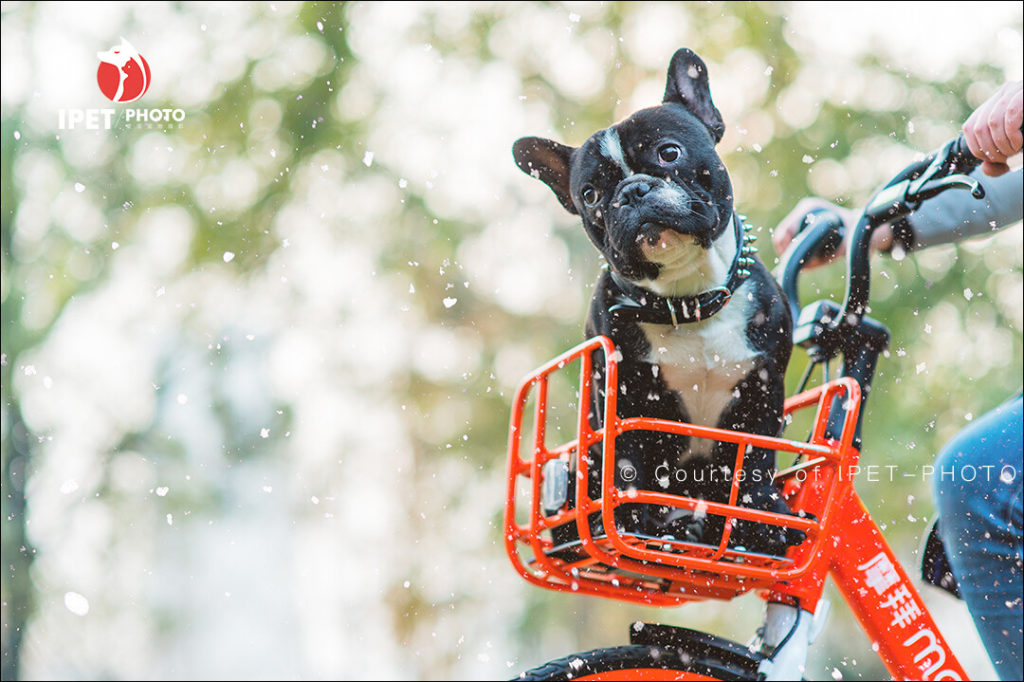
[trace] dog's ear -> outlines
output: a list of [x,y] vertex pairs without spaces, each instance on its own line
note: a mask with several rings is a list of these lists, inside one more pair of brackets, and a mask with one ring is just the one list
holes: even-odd
[[709,130],[716,143],[721,141],[725,128],[722,116],[712,101],[706,64],[694,52],[687,48],[680,48],[672,57],[668,71],[667,82],[663,102],[681,104],[702,121]]
[[562,205],[571,213],[576,214],[577,210],[573,204],[570,191],[570,170],[571,156],[576,149],[545,138],[525,137],[516,141],[513,146],[513,154],[518,167],[525,173],[542,181],[550,187]]

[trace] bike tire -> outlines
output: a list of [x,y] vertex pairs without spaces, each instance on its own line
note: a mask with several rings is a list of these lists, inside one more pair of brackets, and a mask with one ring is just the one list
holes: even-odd
[[727,656],[717,656],[713,650],[689,650],[678,647],[645,645],[625,645],[598,649],[575,654],[551,661],[521,674],[516,680],[536,681],[543,680],[745,680],[756,679],[757,674],[756,663],[741,664]]

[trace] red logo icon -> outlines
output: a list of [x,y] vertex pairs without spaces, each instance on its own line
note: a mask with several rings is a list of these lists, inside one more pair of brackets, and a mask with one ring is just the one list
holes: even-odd
[[145,94],[150,84],[150,68],[147,62],[130,43],[122,37],[120,43],[106,51],[97,53],[100,63],[97,73],[97,82],[102,93],[109,99],[116,102],[133,102]]

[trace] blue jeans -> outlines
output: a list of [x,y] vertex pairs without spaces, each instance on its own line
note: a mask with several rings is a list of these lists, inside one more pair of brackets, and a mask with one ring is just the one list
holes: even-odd
[[976,420],[957,434],[943,449],[935,462],[934,492],[939,515],[940,532],[953,573],[992,663],[1002,680],[1021,680],[1022,663],[1022,561],[1022,491],[1024,480],[1022,457],[1024,450],[1022,397],[1018,396]]

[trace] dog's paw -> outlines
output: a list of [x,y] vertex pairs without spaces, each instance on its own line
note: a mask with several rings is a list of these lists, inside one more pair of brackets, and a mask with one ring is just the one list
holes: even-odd
[[693,511],[671,507],[658,506],[648,509],[646,529],[648,535],[688,542],[700,542],[704,534],[706,521],[706,515],[696,516]]
[[730,535],[729,547],[732,549],[776,556],[783,556],[789,547],[798,545],[804,542],[806,535],[803,531],[742,520],[736,520]]
[[[801,544],[806,540],[806,533],[797,529],[742,520],[736,520],[734,524],[729,543],[730,548],[779,556],[784,555],[789,547]],[[753,502],[749,507],[789,516],[799,516],[792,511],[773,486],[767,486],[752,492]]]

